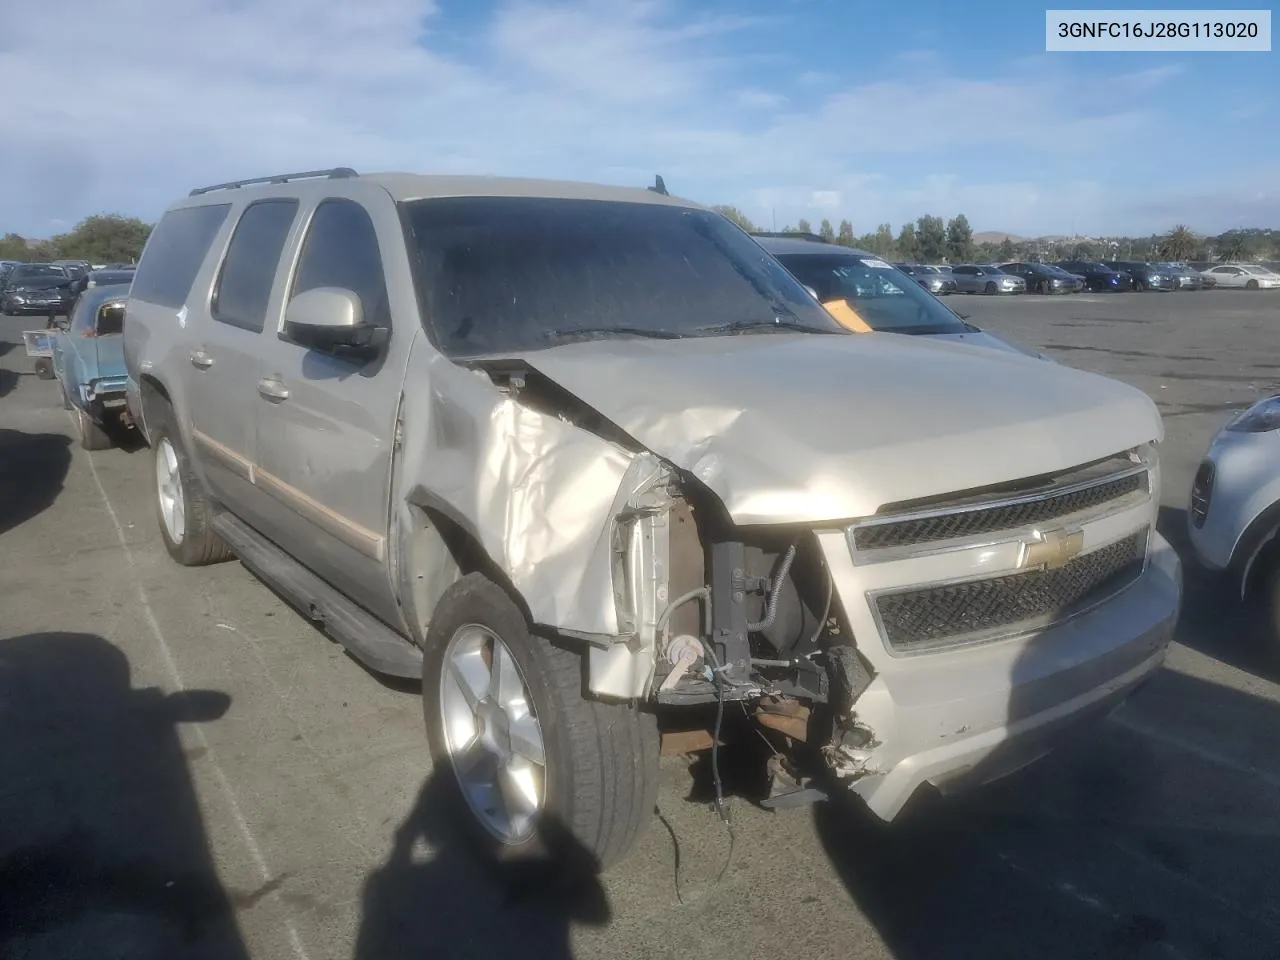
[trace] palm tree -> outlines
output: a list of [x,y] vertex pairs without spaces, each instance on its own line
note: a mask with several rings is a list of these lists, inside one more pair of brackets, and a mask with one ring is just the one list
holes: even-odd
[[1220,237],[1217,244],[1219,253],[1218,259],[1222,261],[1237,261],[1243,259],[1247,246],[1245,238],[1239,233],[1228,233]]
[[1196,239],[1188,227],[1179,223],[1165,238],[1162,244],[1165,256],[1172,261],[1182,261],[1191,255],[1197,244]]

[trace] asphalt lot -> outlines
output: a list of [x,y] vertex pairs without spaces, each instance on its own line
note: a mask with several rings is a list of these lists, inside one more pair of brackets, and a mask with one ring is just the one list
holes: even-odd
[[[664,758],[660,813],[633,856],[591,889],[560,896],[500,886],[468,860],[436,812],[416,690],[379,681],[346,657],[236,563],[192,571],[174,566],[160,546],[151,505],[148,451],[80,451],[52,383],[35,379],[18,331],[41,323],[0,318],[0,697],[0,959],[177,958],[641,957],[1044,958],[1271,958],[1280,939],[1280,677],[1220,584],[1189,568],[1187,606],[1167,669],[1089,736],[1003,782],[953,801],[925,797],[891,828],[833,804],[777,815],[734,801],[737,842],[732,868],[716,887],[727,839],[683,759]],[[1196,461],[1227,412],[1280,387],[1280,294],[1210,291],[1038,298],[951,297],[949,302],[983,328],[1147,390],[1166,416],[1162,527],[1181,550],[1182,508]],[[676,896],[676,840],[685,903]]]

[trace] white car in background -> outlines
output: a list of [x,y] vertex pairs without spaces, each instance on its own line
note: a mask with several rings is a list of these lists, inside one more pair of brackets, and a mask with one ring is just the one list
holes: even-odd
[[1211,570],[1224,571],[1231,577],[1242,599],[1257,599],[1265,612],[1272,644],[1280,651],[1280,451],[1280,395],[1262,399],[1230,421],[1214,437],[1195,474],[1189,499],[1188,534],[1198,560]]
[[1280,275],[1263,266],[1252,264],[1234,263],[1236,264],[1221,264],[1201,271],[1201,273],[1213,278],[1217,286],[1231,288],[1260,289],[1269,289],[1280,288]]

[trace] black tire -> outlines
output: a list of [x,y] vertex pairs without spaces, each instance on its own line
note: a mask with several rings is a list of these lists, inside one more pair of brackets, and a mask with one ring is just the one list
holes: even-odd
[[997,295],[999,291],[997,285],[993,282],[988,282],[985,286],[984,293],[988,295]]
[[110,448],[113,444],[112,438],[101,425],[96,422],[80,407],[74,407],[72,415],[75,421],[81,447],[86,450],[97,451]]
[[[184,566],[201,566],[230,560],[233,555],[225,543],[212,529],[213,506],[210,498],[192,469],[174,422],[172,411],[168,404],[158,400],[148,414],[149,437],[153,455],[152,488],[158,526],[167,551],[176,562]],[[175,454],[184,507],[183,527],[180,540],[176,541],[170,536],[163,516],[158,478],[154,458],[163,456],[166,446]]]
[[1273,660],[1280,663],[1280,559],[1273,549],[1256,561],[1267,564],[1254,581],[1258,589],[1249,597],[1263,624],[1263,640]]
[[1254,290],[1258,289],[1258,282],[1252,279],[1247,281],[1245,287],[1247,289]]
[[[629,703],[607,703],[585,698],[582,656],[530,631],[524,615],[503,588],[481,574],[472,572],[450,586],[435,607],[425,640],[422,690],[425,723],[438,785],[449,795],[449,806],[478,851],[491,862],[546,866],[552,872],[595,873],[614,865],[628,853],[654,813],[657,796],[659,740],[655,716]],[[491,833],[464,798],[445,739],[440,682],[450,641],[462,627],[475,624],[489,629],[503,641],[520,670],[542,731],[546,770],[543,806],[530,836],[517,843],[504,842]]]

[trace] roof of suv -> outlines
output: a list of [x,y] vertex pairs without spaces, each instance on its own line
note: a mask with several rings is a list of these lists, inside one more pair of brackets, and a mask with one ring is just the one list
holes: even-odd
[[647,188],[622,187],[590,183],[544,179],[464,175],[428,175],[394,172],[359,174],[341,170],[336,172],[321,171],[299,174],[286,174],[200,188],[188,199],[197,202],[211,197],[214,202],[223,202],[243,189],[268,193],[287,186],[292,196],[298,188],[323,191],[326,184],[353,180],[382,186],[396,202],[445,197],[539,197],[630,202],[702,208],[692,201],[657,193]]
[[832,243],[821,242],[798,238],[791,238],[756,236],[754,238],[764,249],[772,254],[808,254],[817,255],[846,254],[861,257],[870,257],[881,259],[876,255],[859,249]]

